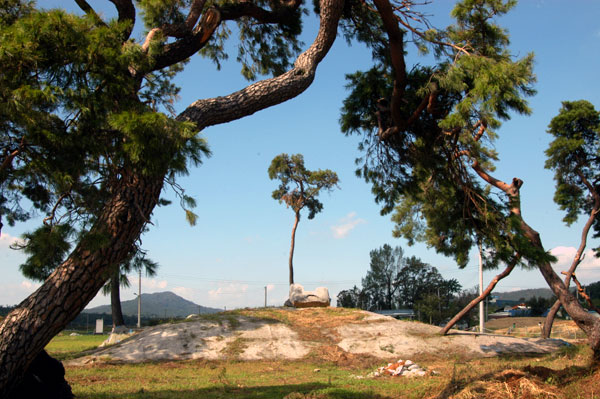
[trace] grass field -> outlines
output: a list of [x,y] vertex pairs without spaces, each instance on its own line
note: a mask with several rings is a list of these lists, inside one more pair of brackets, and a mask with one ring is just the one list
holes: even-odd
[[47,345],[46,350],[54,357],[60,360],[67,360],[77,356],[84,351],[97,348],[103,341],[107,339],[108,335],[80,335],[72,336],[68,333],[62,333],[57,336]]
[[[432,356],[411,359],[429,370],[428,376],[409,379],[401,377],[385,377],[367,378],[368,374],[383,364],[370,358],[358,359],[348,362],[342,359],[336,362],[319,361],[315,355],[304,361],[192,361],[131,364],[108,364],[79,367],[66,366],[66,377],[78,398],[98,399],[103,398],[216,398],[266,399],[270,398],[307,399],[425,398],[488,399],[520,398],[535,399],[549,398],[566,399],[600,399],[600,370],[589,368],[590,351],[583,345],[570,347],[561,352],[550,355],[531,357],[526,356],[477,359],[446,358],[442,353],[438,358]],[[46,348],[53,356],[68,358],[102,341],[102,336],[73,336],[64,335],[56,337]]]
[[[508,317],[488,321],[485,325],[486,331],[492,332],[498,334],[508,334],[510,330],[510,335],[520,337],[527,337],[536,338],[541,336],[541,329],[540,325],[545,322],[545,317]],[[557,338],[567,340],[577,340],[586,338],[585,333],[571,320],[566,320],[556,319],[553,324],[551,338]]]

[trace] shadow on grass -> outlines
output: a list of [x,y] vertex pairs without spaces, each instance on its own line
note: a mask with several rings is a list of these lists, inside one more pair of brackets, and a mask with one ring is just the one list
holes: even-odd
[[358,392],[351,390],[331,387],[331,385],[319,383],[307,383],[303,384],[278,385],[255,387],[241,387],[226,385],[190,390],[147,390],[141,389],[136,392],[118,394],[112,393],[97,393],[87,394],[77,393],[77,399],[104,399],[112,398],[116,399],[137,398],[185,399],[192,398],[223,399],[227,398],[246,399],[271,399],[275,398],[298,399],[388,399],[389,397],[379,395],[372,392]]

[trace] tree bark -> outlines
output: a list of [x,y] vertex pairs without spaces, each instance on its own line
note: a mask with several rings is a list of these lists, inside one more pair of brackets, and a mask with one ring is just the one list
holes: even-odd
[[[55,270],[42,286],[15,308],[0,324],[0,397],[7,397],[33,360],[53,337],[84,309],[108,279],[111,267],[116,267],[129,256],[134,242],[138,239],[158,200],[166,173],[155,176],[145,176],[132,169],[124,170],[113,190],[113,197],[107,201],[91,231],[80,242],[64,263]],[[312,83],[318,65],[330,49],[337,35],[337,28],[344,4],[343,0],[320,0],[320,27],[316,38],[310,47],[298,57],[292,69],[279,77],[263,80],[228,96],[197,101],[176,118],[195,122],[199,130],[210,126],[235,120],[288,100],[300,94]],[[130,1],[114,1],[125,6],[118,9],[127,11]],[[128,14],[123,12],[124,19]]]
[[[565,278],[564,283],[567,288],[569,287],[571,278],[576,269],[583,259],[583,255],[587,242],[588,233],[595,220],[600,208],[600,197],[592,185],[587,185],[594,198],[594,207],[582,231],[580,244],[575,256]],[[542,338],[550,338],[553,322],[558,311],[561,305],[560,300],[557,300],[550,309],[543,324],[542,333]]]
[[111,293],[111,309],[113,324],[113,328],[126,325],[123,316],[120,297],[120,270],[118,269],[112,274],[110,283]]
[[295,220],[292,231],[291,240],[291,244],[289,258],[289,283],[290,285],[294,284],[293,261],[293,256],[295,244],[295,236],[298,224],[300,219],[300,215],[298,211],[295,214]]
[[106,203],[96,223],[91,230],[80,242],[65,262],[54,271],[42,286],[21,303],[6,318],[0,326],[0,397],[6,396],[17,383],[35,357],[57,333],[61,331],[73,318],[79,314],[104,284],[110,271],[129,256],[132,249],[132,245],[139,236],[159,198],[163,182],[163,176],[141,176],[133,171],[124,171],[114,190],[114,196]]
[[512,263],[508,265],[506,269],[501,273],[495,276],[495,277],[481,295],[474,299],[445,325],[440,334],[443,335],[447,334],[450,329],[466,314],[476,306],[486,297],[490,294],[500,280],[504,278],[510,274],[516,265],[518,258],[516,258]]
[[[551,263],[545,260],[541,260],[537,262],[537,266],[549,286],[560,301],[568,314],[575,322],[586,334],[588,338],[588,342],[593,352],[593,359],[595,363],[600,363],[600,319],[592,315],[585,310],[571,293],[552,267]],[[540,238],[539,233],[529,226],[523,219],[520,206],[520,191],[523,181],[517,178],[513,178],[512,184],[508,184],[491,176],[484,170],[480,166],[475,160],[472,167],[479,176],[487,182],[505,192],[509,198],[510,211],[513,216],[517,217],[520,225],[520,229],[533,247],[538,249],[540,253],[546,252]]]

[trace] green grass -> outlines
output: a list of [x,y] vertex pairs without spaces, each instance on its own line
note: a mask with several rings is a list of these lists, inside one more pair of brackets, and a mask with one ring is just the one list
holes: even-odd
[[67,360],[75,357],[84,351],[97,348],[101,343],[107,339],[108,335],[83,335],[71,336],[67,333],[60,334],[52,339],[50,343],[45,348],[48,353],[59,360]]
[[193,361],[189,362],[154,363],[131,365],[107,365],[91,368],[67,368],[67,377],[77,397],[94,399],[109,398],[236,398],[244,399],[293,398],[344,398],[355,399],[400,397],[413,399],[422,398],[437,383],[430,380],[404,380],[388,378],[378,379],[357,379],[352,376],[358,374],[366,374],[373,370],[345,370],[332,365],[303,362],[269,362],[265,361],[251,362],[217,362]]

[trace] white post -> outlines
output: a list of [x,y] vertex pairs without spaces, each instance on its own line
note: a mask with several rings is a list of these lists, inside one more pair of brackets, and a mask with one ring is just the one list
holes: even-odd
[[137,328],[141,328],[141,268],[140,266],[139,273],[139,280],[138,299],[138,315]]
[[[481,242],[482,241],[478,240],[479,264],[479,295],[481,296],[483,293],[483,277],[482,254],[482,249]],[[484,309],[484,302],[480,300],[479,305],[479,329],[480,333],[484,333],[484,320],[485,316]]]
[[266,309],[267,305],[267,286],[264,287],[265,293],[265,299],[264,306]]

